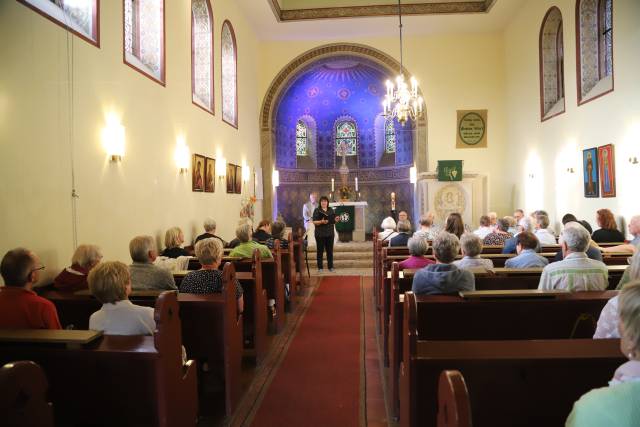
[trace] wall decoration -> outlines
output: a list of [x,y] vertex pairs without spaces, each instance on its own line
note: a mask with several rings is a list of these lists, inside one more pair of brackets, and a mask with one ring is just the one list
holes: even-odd
[[226,181],[227,193],[231,193],[232,195],[235,191],[236,167],[236,165],[228,163],[227,166],[226,177]]
[[204,177],[205,157],[194,153],[192,163],[192,191],[196,192],[200,192],[204,191]]
[[205,186],[204,191],[207,192],[211,192],[211,193],[215,192],[215,159],[206,157],[205,162]]
[[463,160],[439,160],[437,169],[438,171],[438,181],[462,181],[463,173]]
[[487,148],[487,110],[457,110],[457,123],[456,148]]
[[236,164],[235,169],[235,170],[234,192],[237,194],[241,194],[242,192],[242,167]]
[[598,161],[598,148],[592,148],[583,150],[583,168],[584,190],[584,196],[590,198],[595,198],[599,197],[599,184]]
[[598,154],[599,176],[600,180],[602,197],[616,197],[615,168],[615,164],[614,147],[612,143],[604,146],[598,147]]

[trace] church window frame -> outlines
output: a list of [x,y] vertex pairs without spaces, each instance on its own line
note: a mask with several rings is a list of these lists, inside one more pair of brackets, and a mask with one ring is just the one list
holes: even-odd
[[307,126],[301,118],[296,124],[296,156],[308,156],[309,152],[308,147],[308,142],[309,130]]
[[[237,41],[233,26],[229,20],[224,20],[221,31],[221,88],[222,110],[222,121],[237,129],[238,125],[238,69],[237,65],[238,57]],[[233,97],[232,101],[228,101],[229,96]],[[229,32],[227,36],[225,30]]]
[[191,7],[191,64],[192,104],[215,116],[214,64],[214,38],[213,34],[214,20],[210,0],[192,0]]
[[540,88],[540,107],[541,121],[543,122],[566,112],[566,99],[564,91],[565,84],[564,63],[563,18],[560,10],[555,5],[547,11],[540,27],[539,42],[539,66]]
[[395,154],[397,149],[397,143],[396,132],[394,123],[393,119],[387,119],[385,122],[385,153],[390,154]]
[[165,47],[166,41],[165,0],[123,0],[123,62],[128,66],[161,85],[166,87],[166,60]]
[[334,126],[335,137],[334,138],[334,144],[335,154],[337,157],[341,156],[340,151],[342,142],[345,142],[347,149],[346,157],[357,156],[358,152],[358,128],[355,120],[349,118],[337,119]]

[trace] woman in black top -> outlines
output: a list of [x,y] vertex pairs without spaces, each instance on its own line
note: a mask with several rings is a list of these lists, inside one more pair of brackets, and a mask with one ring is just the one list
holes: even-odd
[[327,257],[327,264],[329,271],[333,272],[333,252],[334,230],[334,225],[336,221],[336,216],[332,208],[329,207],[329,199],[325,196],[321,196],[319,207],[314,210],[312,218],[315,228],[315,236],[317,248],[317,262],[318,272],[322,272],[323,266],[323,253],[326,249]]
[[608,209],[601,209],[596,212],[597,216],[597,223],[600,229],[595,231],[592,235],[592,240],[598,243],[625,242],[625,236],[618,230],[613,213]]

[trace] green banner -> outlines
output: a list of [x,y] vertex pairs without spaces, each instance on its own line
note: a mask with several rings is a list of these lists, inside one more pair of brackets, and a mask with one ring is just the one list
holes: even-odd
[[462,181],[462,160],[442,160],[438,162],[438,181]]
[[339,232],[350,232],[354,230],[355,226],[355,206],[336,206],[334,209],[336,216],[336,230]]

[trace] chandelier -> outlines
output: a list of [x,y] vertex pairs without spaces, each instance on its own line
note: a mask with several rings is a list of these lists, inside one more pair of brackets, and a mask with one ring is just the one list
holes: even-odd
[[422,116],[423,110],[423,101],[422,97],[418,96],[418,85],[417,80],[412,76],[410,80],[411,88],[407,83],[404,78],[402,35],[402,29],[401,0],[398,0],[399,31],[400,49],[400,72],[395,80],[395,84],[389,80],[386,81],[386,86],[387,92],[383,102],[384,116],[390,118],[396,118],[401,125],[404,125],[408,119],[414,120]]

